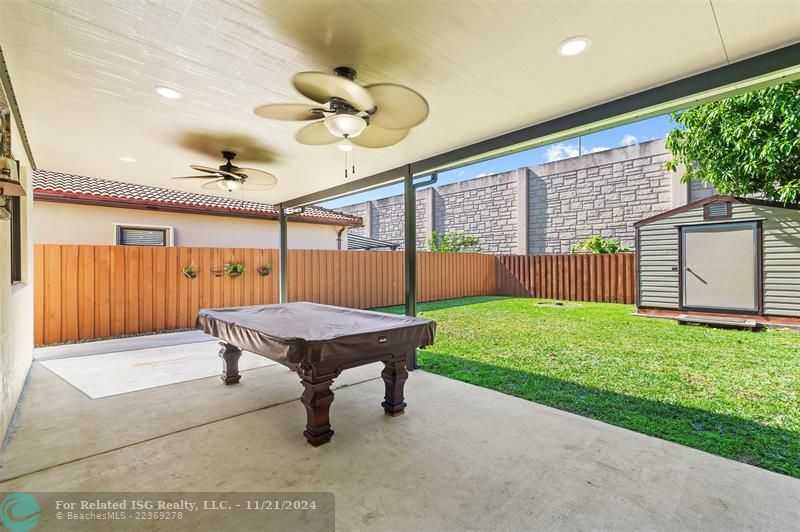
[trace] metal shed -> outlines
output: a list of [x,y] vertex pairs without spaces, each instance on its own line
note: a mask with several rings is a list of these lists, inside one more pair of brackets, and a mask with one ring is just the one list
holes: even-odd
[[348,250],[387,250],[396,251],[400,246],[400,244],[371,238],[354,234],[348,234],[347,247]]
[[800,206],[740,197],[715,195],[657,215],[636,223],[638,282],[637,306],[639,314],[679,318],[688,314],[710,317],[750,319],[761,325],[800,325]]

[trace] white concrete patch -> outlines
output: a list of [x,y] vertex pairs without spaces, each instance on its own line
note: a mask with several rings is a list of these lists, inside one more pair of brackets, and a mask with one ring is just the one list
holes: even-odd
[[[209,377],[221,374],[222,362],[218,355],[219,346],[217,342],[194,343],[76,357],[47,360],[42,360],[41,364],[91,398],[96,399]],[[275,363],[263,357],[244,351],[239,363],[240,371],[275,365]]]

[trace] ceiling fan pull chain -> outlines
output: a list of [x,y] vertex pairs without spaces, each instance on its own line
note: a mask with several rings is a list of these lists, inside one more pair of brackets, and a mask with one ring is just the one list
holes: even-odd
[[348,169],[347,152],[344,152],[345,163],[344,168],[344,176],[346,180],[348,177]]

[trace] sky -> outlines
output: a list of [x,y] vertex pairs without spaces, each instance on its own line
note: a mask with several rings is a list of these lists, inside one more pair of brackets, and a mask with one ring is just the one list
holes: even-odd
[[[578,137],[549,145],[440,173],[435,186],[439,186],[525,167],[577,156],[579,143]],[[669,114],[655,117],[594,133],[580,137],[580,150],[584,154],[635,144],[665,137],[674,126],[669,119]],[[359,193],[322,203],[323,207],[332,208],[403,194],[403,185],[400,183],[365,192]]]

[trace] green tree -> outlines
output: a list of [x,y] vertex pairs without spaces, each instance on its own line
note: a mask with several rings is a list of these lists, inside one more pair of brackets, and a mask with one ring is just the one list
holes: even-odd
[[458,232],[442,233],[433,231],[428,242],[429,251],[446,253],[459,252],[476,252],[480,251],[480,241],[477,236],[469,235],[464,232]]
[[800,201],[800,80],[798,80],[701,105],[672,115],[672,120],[680,126],[667,134],[666,145],[673,155],[673,160],[667,163],[667,168],[676,172],[678,164],[685,164],[686,170],[682,177],[684,183],[691,179],[707,181],[720,193],[738,195],[761,194],[770,199],[792,203]]
[[619,239],[606,238],[600,235],[595,235],[585,240],[571,245],[570,250],[571,253],[582,253],[611,254],[628,252],[631,250],[622,244]]

